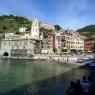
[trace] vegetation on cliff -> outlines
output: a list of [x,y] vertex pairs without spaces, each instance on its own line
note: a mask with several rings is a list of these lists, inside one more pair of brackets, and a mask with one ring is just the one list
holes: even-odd
[[95,35],[95,25],[89,25],[85,27],[78,30],[77,30],[81,35],[89,37]]
[[0,33],[13,32],[18,32],[19,28],[22,27],[26,27],[27,29],[27,31],[29,31],[31,27],[30,28],[31,24],[31,21],[25,17],[20,16],[8,15],[2,15],[4,16],[0,16]]

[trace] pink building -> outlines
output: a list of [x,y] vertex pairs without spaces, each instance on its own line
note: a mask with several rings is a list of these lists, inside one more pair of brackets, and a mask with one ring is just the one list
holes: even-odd
[[63,30],[65,31],[61,31],[57,33],[55,32],[50,32],[48,36],[48,45],[50,49],[56,48],[56,49],[60,50],[61,49],[65,49],[69,50],[73,49],[80,50],[84,50],[84,42],[81,38],[81,37],[78,32],[76,32],[68,30]]
[[50,32],[48,36],[48,41],[49,47],[50,49],[55,48],[60,50],[60,49],[64,48],[65,41],[62,33],[61,32],[59,33],[54,32]]

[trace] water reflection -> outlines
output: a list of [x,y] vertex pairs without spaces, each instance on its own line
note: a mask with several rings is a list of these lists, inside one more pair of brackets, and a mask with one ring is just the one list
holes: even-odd
[[25,60],[16,60],[11,59],[7,60],[0,60],[0,80],[3,80],[1,81],[0,82],[0,95],[65,95],[66,87],[70,81],[75,79],[80,78],[85,74],[85,75],[89,73],[89,71],[85,69],[73,69],[69,67],[64,65],[60,65],[55,63],[51,63],[44,61]]

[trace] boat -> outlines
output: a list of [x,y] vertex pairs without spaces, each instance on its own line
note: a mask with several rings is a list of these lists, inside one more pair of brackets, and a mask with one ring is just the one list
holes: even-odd
[[77,63],[78,63],[86,65],[93,63],[93,60],[92,59],[87,57],[88,58],[80,58],[76,61],[74,62]]
[[86,65],[90,68],[94,68],[95,70],[95,62],[91,62],[93,63],[88,64]]

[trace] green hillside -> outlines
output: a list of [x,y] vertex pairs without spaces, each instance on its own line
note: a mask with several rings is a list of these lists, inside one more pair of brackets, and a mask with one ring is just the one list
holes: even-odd
[[80,34],[84,36],[89,36],[87,37],[95,35],[95,25],[90,25],[88,26],[87,26],[81,29],[77,30]]
[[[30,31],[31,27],[31,21],[25,17],[20,16],[8,15],[2,15],[4,16],[0,16],[0,33],[16,32],[14,33],[18,34],[22,34],[24,33],[19,33],[18,31],[20,27],[25,27],[28,29],[25,31],[29,31],[27,33]],[[40,31],[43,32],[45,38],[47,38],[48,37],[48,33],[52,31],[53,30],[46,30],[48,29],[41,28]],[[60,29],[61,28],[57,25],[56,24],[56,29]]]
[[0,33],[11,32],[18,32],[19,28],[22,27],[26,27],[27,29],[28,32],[30,30],[31,22],[30,20],[24,17],[11,15],[6,16],[8,15],[2,15],[4,16],[0,16]]

